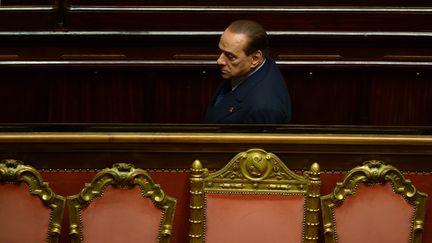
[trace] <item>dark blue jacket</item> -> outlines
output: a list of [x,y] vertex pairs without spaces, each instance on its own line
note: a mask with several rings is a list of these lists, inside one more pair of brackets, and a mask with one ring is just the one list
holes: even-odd
[[237,88],[225,95],[223,99],[215,105],[217,97],[221,90],[231,85],[229,80],[225,80],[217,90],[207,110],[205,121],[208,123],[246,124],[279,124],[288,123],[291,118],[291,102],[286,83],[279,69],[271,58],[267,58],[263,66],[256,72],[241,82]]

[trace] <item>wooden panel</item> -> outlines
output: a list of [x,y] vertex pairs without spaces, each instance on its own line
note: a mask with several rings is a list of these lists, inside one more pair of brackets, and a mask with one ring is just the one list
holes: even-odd
[[210,168],[220,168],[223,163],[240,151],[258,147],[276,153],[294,169],[304,169],[317,160],[323,167],[341,170],[349,169],[354,165],[370,159],[383,159],[403,170],[423,171],[432,172],[432,166],[429,162],[432,154],[432,144],[431,131],[426,129],[373,127],[335,126],[325,127],[284,125],[286,126],[223,126],[209,125],[205,126],[171,125],[156,124],[152,126],[137,126],[115,125],[82,127],[60,126],[23,127],[10,125],[4,126],[0,135],[0,158],[13,157],[27,161],[41,168],[86,168],[90,165],[100,168],[115,162],[132,160],[140,167],[156,169],[166,168],[187,169],[194,159],[200,159]]
[[[220,32],[208,31],[182,31],[130,32],[88,31],[80,32],[24,31],[20,32],[0,32],[0,77],[2,81],[0,86],[5,93],[0,122],[11,122],[160,123],[202,123],[207,105],[220,80],[216,62],[218,54],[217,45]],[[270,31],[271,53],[280,67],[287,81],[293,100],[293,124],[374,125],[431,125],[432,118],[428,111],[432,99],[430,94],[432,58],[432,49],[429,48],[432,34],[427,32],[314,32]],[[13,99],[25,95],[18,102]],[[23,91],[23,86],[32,87]]]
[[46,122],[47,120],[48,107],[47,106],[49,98],[48,97],[49,90],[47,88],[49,83],[45,78],[43,74],[25,73],[18,74],[13,72],[8,72],[2,71],[0,74],[0,94],[1,100],[0,104],[1,118],[1,122],[5,123],[14,122]]
[[[211,6],[226,6],[230,7],[237,6],[311,6],[423,6],[421,7],[431,6],[430,2],[426,0],[413,0],[408,2],[403,0],[352,0],[348,1],[340,0],[323,0],[319,1],[313,0],[294,0],[290,1],[282,0],[272,0],[264,3],[260,0],[239,0],[235,1],[225,0],[155,0],[143,2],[138,0],[129,0],[120,2],[115,0],[69,0],[65,3],[72,5],[88,5],[99,6],[103,5],[120,6],[125,5],[132,6]],[[14,0],[6,0],[10,2]]]
[[363,89],[362,85],[364,82],[363,77],[354,75],[352,70],[338,70],[336,75],[334,71],[325,71],[312,69],[295,71],[287,68],[283,70],[284,75],[287,81],[290,94],[292,98],[292,104],[293,124],[368,124],[367,115],[362,108],[368,100],[367,91]]
[[63,81],[51,84],[50,116],[48,122],[96,122],[151,123],[155,122],[170,123],[198,123],[202,122],[209,98],[216,85],[207,80],[205,70],[183,70],[176,68],[172,70],[145,68],[145,71],[127,70],[100,70],[96,69],[92,71],[68,71],[63,73]]
[[[215,55],[219,55],[217,45],[224,27],[215,31],[70,31],[66,32],[46,31],[30,31],[0,32],[0,60],[7,60],[15,55],[19,59],[47,60],[143,60],[172,59],[215,60]],[[428,45],[432,40],[432,32],[378,32],[368,31],[346,32],[322,31],[285,31],[269,31],[271,54],[277,59],[283,61],[323,60],[348,61],[432,61],[432,52]]]
[[58,28],[59,20],[59,13],[58,11],[59,7],[57,1],[38,1],[38,3],[30,1],[24,3],[21,1],[1,1],[0,12],[0,23],[4,23],[0,25],[0,31],[12,31],[17,30],[21,31],[28,30],[52,30]]
[[110,123],[114,122],[127,123],[151,123],[155,122],[172,123],[201,123],[208,103],[212,94],[218,84],[219,80],[209,79],[207,69],[182,69],[176,68],[172,70],[156,69],[147,66],[144,71],[130,70],[101,70],[97,69],[85,70],[72,70],[61,71],[51,70],[43,82],[35,78],[39,72],[31,71],[21,71],[13,72],[9,75],[1,75],[0,91],[4,92],[2,105],[3,109],[0,118],[1,122],[59,122]]
[[[400,72],[396,71],[394,77],[388,79],[381,74],[375,73],[371,78],[370,121],[373,124],[394,124],[412,126],[430,126],[432,123],[432,113],[431,115],[432,100],[425,97],[432,97],[432,73],[419,70],[417,71],[413,70],[409,72]],[[388,114],[385,116],[380,115],[384,112]]]
[[[3,93],[3,111],[0,115],[0,122],[37,122],[132,123],[202,123],[205,111],[213,93],[219,82],[219,76],[216,65],[202,64],[198,61],[182,65],[167,67],[170,62],[163,62],[156,66],[153,62],[66,61],[64,62],[21,62],[14,62],[16,70],[1,74],[2,80],[0,86]],[[295,62],[281,62],[280,67],[287,81],[293,104],[293,124],[350,125],[389,125],[393,126],[410,125],[431,125],[432,117],[428,111],[432,102],[431,89],[432,82],[430,69],[403,66],[398,68],[381,63],[373,67],[342,62],[337,66],[333,63],[330,68],[315,66],[314,61],[302,62],[299,67]],[[23,89],[23,86],[35,88]]]
[[82,30],[133,30],[137,31],[164,30],[183,30],[187,31],[196,30],[219,31],[224,29],[230,22],[236,19],[254,19],[260,22],[269,30],[318,31],[431,31],[431,4],[424,0],[419,0],[407,2],[401,0],[397,1],[383,0],[376,1],[362,0],[343,1],[339,0],[311,1],[286,1],[276,0],[267,2],[263,5],[262,1],[238,1],[234,2],[225,0],[211,1],[207,0],[201,1],[148,1],[144,2],[135,0],[121,1],[105,0],[101,1],[61,0],[56,1],[46,0],[42,2],[30,0],[26,1],[4,0],[0,9],[0,19],[10,24],[1,26],[0,30],[54,30],[59,31]]
[[71,30],[172,30],[173,28],[178,30],[213,31],[223,30],[229,23],[237,19],[251,19],[259,21],[268,30],[315,31],[432,31],[432,26],[428,23],[432,22],[429,8],[414,8],[352,7],[281,7],[179,7],[142,7],[132,6],[128,7],[104,6],[67,6],[65,13],[64,26]]

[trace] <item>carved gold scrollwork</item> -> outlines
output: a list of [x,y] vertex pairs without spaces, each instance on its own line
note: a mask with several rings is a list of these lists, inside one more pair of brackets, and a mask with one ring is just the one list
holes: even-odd
[[13,159],[5,159],[0,162],[0,182],[19,183],[23,182],[29,185],[30,193],[38,196],[46,207],[51,208],[51,215],[49,229],[47,229],[47,233],[48,237],[47,242],[52,243],[58,242],[61,231],[61,225],[65,203],[65,198],[54,193],[46,182],[44,182],[39,172],[33,167],[26,165],[21,161]]
[[111,185],[117,187],[131,187],[137,185],[140,187],[142,195],[147,198],[151,199],[155,206],[162,209],[163,215],[160,226],[158,242],[164,243],[169,242],[172,231],[172,226],[176,201],[174,198],[172,198],[165,194],[158,184],[155,184],[151,178],[145,170],[135,168],[133,164],[123,163],[115,163],[112,168],[107,168],[99,171],[93,179],[91,183],[87,183],[80,193],[76,195],[68,197],[71,224],[70,225],[70,235],[73,236],[72,241],[73,243],[82,241],[82,234],[80,218],[80,210],[88,206],[94,198],[102,195],[108,185]]
[[359,183],[366,183],[371,185],[376,184],[381,184],[387,181],[391,182],[393,188],[395,192],[401,195],[407,199],[410,204],[416,205],[417,203],[413,198],[417,191],[410,181],[405,179],[399,170],[390,165],[384,164],[382,161],[372,160],[370,161],[366,161],[363,166],[356,167],[346,176],[343,183],[338,183],[333,193],[333,197],[337,199],[336,203],[341,203],[349,195],[355,193],[356,187]]
[[322,197],[321,202],[323,210],[324,231],[326,239],[326,242],[336,242],[336,231],[334,221],[334,209],[342,204],[345,199],[349,196],[356,193],[357,184],[364,183],[371,185],[382,184],[389,182],[392,186],[394,192],[401,195],[410,204],[415,208],[413,218],[414,219],[411,227],[411,242],[420,243],[423,226],[423,220],[425,212],[427,194],[418,192],[410,180],[405,179],[401,172],[391,165],[386,164],[382,161],[374,160],[363,162],[363,166],[358,166],[349,171],[342,182],[338,182],[334,190],[331,194]]

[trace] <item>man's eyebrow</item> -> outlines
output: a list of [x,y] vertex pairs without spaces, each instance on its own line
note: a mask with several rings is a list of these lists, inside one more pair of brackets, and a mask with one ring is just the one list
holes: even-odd
[[228,51],[220,50],[227,55],[233,56],[236,57],[238,56],[233,53]]
[[225,50],[223,48],[222,49],[220,45],[218,45],[218,49],[226,55],[231,55],[229,56],[237,57],[237,55],[232,52]]

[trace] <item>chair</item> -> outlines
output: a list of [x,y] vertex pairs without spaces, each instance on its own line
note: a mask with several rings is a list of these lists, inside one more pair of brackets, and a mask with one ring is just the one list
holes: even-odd
[[25,242],[40,243],[55,243],[59,241],[61,230],[61,225],[65,203],[65,198],[54,193],[50,188],[48,183],[44,182],[39,172],[34,168],[28,165],[24,165],[22,161],[11,159],[7,159],[0,162],[0,242],[11,243],[21,243]]
[[319,165],[315,162],[304,176],[298,175],[288,169],[282,161],[275,155],[260,149],[251,149],[237,154],[226,166],[215,172],[209,173],[208,169],[203,168],[201,162],[197,160],[193,162],[191,171],[190,210],[190,227],[189,238],[191,243],[201,242],[212,243],[239,243],[270,242],[274,243],[287,242],[317,242],[320,216],[319,194],[321,183],[319,173]]
[[325,243],[332,243],[337,242],[344,243],[403,243],[411,242],[420,243],[422,239],[422,235],[427,195],[416,190],[410,181],[405,179],[401,173],[394,167],[374,160],[365,162],[362,166],[355,167],[347,173],[342,183],[338,183],[332,193],[321,197]]
[[122,163],[117,163],[111,168],[107,168],[98,172],[93,179],[90,184],[86,184],[79,194],[67,197],[69,212],[71,243],[82,242],[88,243],[99,242],[109,243],[128,242],[158,242],[165,243],[169,242],[171,237],[174,213],[176,204],[176,200],[170,197],[163,192],[159,185],[154,183],[152,179],[145,170],[139,169],[130,164]]

